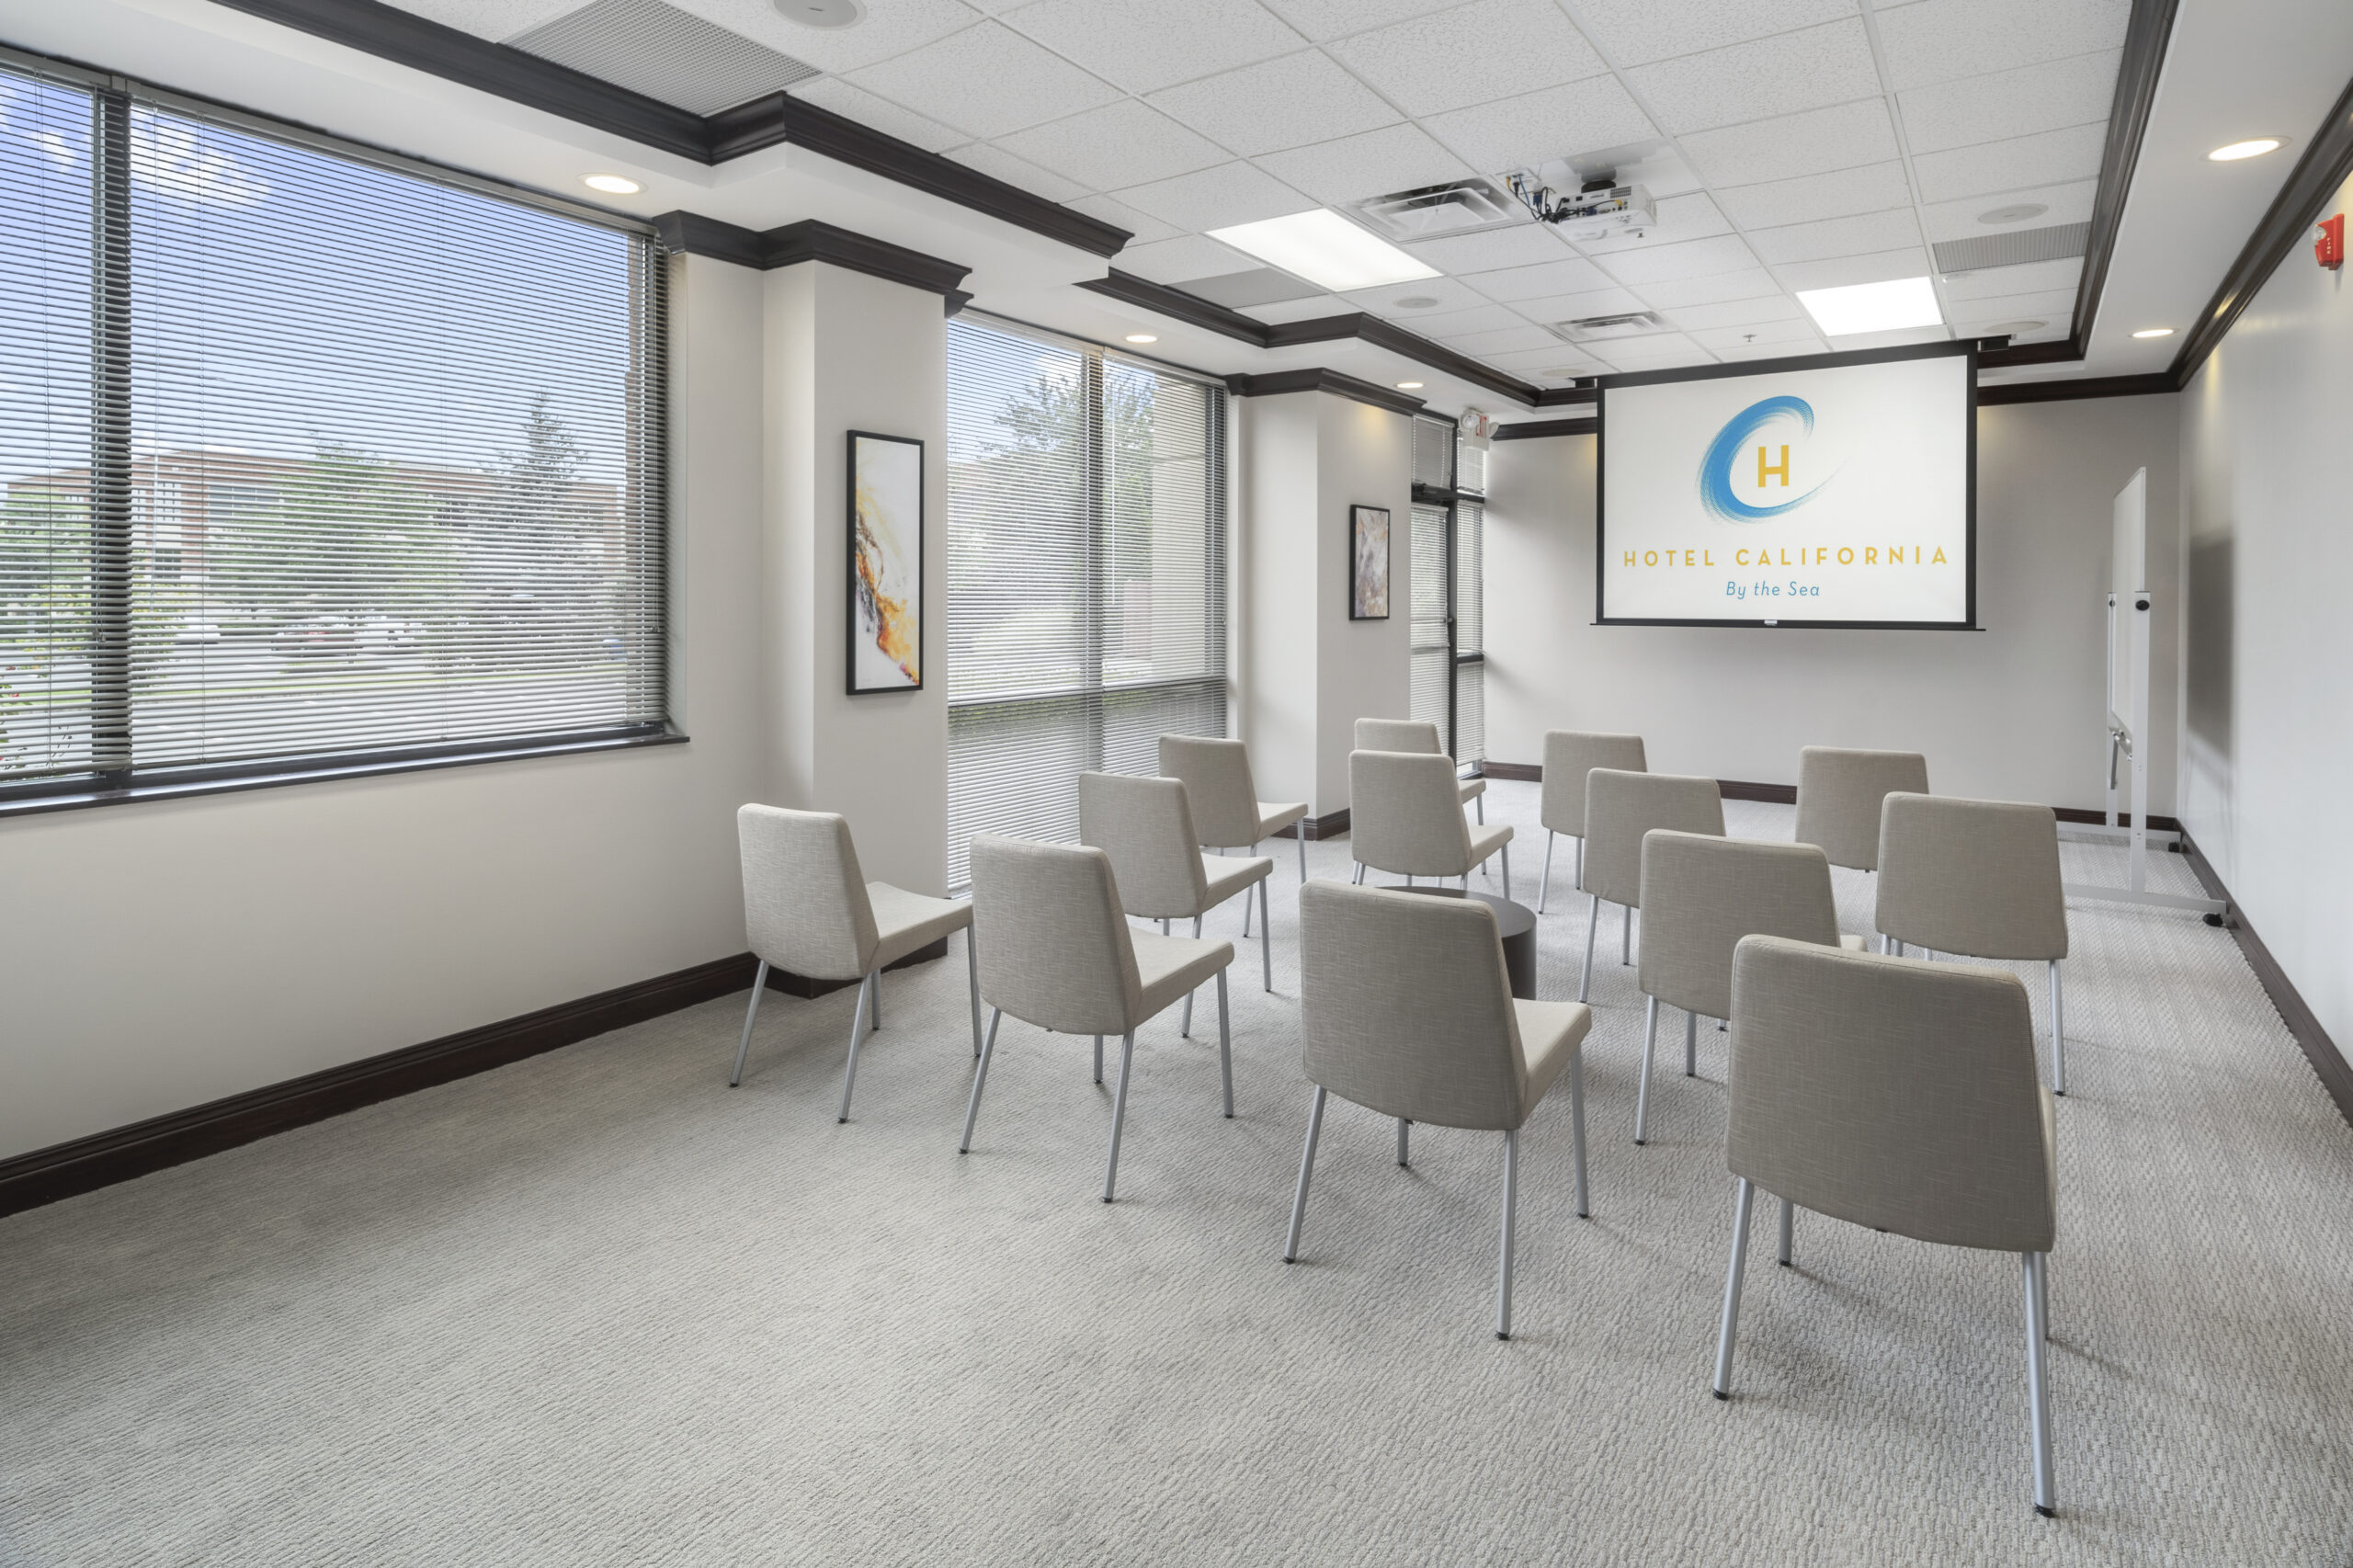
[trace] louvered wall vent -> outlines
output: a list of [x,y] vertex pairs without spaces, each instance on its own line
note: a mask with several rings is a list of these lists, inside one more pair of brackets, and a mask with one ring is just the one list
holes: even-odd
[[1656,312],[1643,312],[1570,320],[1547,324],[1547,330],[1568,342],[1578,343],[1631,337],[1660,330],[1665,324]]
[[819,74],[817,68],[658,0],[596,0],[590,5],[506,40],[513,47],[699,115],[708,115],[767,95]]
[[1526,210],[1500,187],[1484,179],[1471,179],[1378,196],[1353,204],[1355,210],[1372,228],[1392,239],[1407,242],[1509,225],[1529,221]]
[[2090,226],[2087,222],[1978,236],[1939,243],[1932,246],[1936,267],[1942,275],[2080,256],[2086,253]]

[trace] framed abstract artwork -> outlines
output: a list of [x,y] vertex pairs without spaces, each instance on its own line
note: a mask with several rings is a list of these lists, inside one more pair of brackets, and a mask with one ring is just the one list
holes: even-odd
[[1391,510],[1369,506],[1352,506],[1350,511],[1351,548],[1350,551],[1349,611],[1350,619],[1386,619],[1390,614],[1391,555]]
[[923,688],[924,443],[920,440],[851,430],[847,435],[849,555],[847,689],[849,695]]

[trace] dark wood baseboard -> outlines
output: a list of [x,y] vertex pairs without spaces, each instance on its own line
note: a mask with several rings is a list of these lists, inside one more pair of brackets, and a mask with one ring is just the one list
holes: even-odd
[[1796,801],[1796,786],[1734,780],[1719,780],[1720,796],[1725,799],[1794,805]]
[[[1719,779],[1720,794],[1725,799],[1787,804],[1796,803],[1795,785]],[[1533,782],[1541,780],[1541,769],[1539,766],[1489,761],[1481,766],[1486,777]],[[2062,823],[2097,825],[2106,821],[2102,811],[2087,808],[2056,807],[2053,812]],[[2152,830],[2178,833],[2183,830],[2175,817],[2152,813],[2148,822]],[[2130,826],[2130,813],[2120,813],[2121,824]]]
[[[2181,833],[2181,852],[2208,895],[2226,904],[2222,920],[2283,1021],[2348,1125],[2353,1127],[2353,1067],[2244,915],[2213,867],[2186,832]],[[2165,820],[2152,815],[2153,825]]]
[[[0,1215],[14,1213],[137,1177],[439,1084],[451,1082],[750,987],[757,960],[745,952],[107,1131],[0,1161]],[[806,998],[857,983],[817,981],[771,969],[769,987]],[[889,967],[897,969],[946,955],[945,938]]]
[[1320,817],[1309,816],[1276,835],[1297,838],[1303,835],[1309,841],[1318,841],[1345,836],[1348,831],[1350,813],[1347,807]]
[[1541,766],[1484,761],[1480,764],[1481,777],[1518,781],[1541,782]]

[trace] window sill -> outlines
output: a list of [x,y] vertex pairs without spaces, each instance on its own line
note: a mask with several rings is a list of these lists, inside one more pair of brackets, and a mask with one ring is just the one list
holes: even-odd
[[580,756],[683,744],[691,737],[664,729],[574,739],[504,743],[474,749],[372,755],[335,759],[279,760],[229,768],[191,769],[178,776],[155,777],[119,787],[97,786],[78,781],[37,793],[0,794],[0,819],[54,812],[175,800],[198,796],[527,759]]

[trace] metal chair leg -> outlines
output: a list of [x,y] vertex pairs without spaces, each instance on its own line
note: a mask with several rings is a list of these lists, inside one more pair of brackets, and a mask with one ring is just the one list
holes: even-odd
[[1296,824],[1294,829],[1297,844],[1299,878],[1302,885],[1307,879],[1307,869],[1305,849],[1307,839],[1302,824]]
[[1508,1340],[1510,1336],[1517,1192],[1517,1132],[1515,1129],[1505,1133],[1506,1142],[1498,1308],[1495,1335],[1499,1340]]
[[1474,797],[1474,809],[1478,824],[1483,826],[1484,823],[1483,807],[1483,794]]
[[854,1085],[858,1049],[865,1032],[869,996],[879,995],[879,970],[869,973],[861,983],[858,1000],[854,1011],[853,1028],[846,1067],[842,1100],[836,1121],[845,1123],[847,1119]]
[[1117,1167],[1123,1128],[1125,1104],[1130,1081],[1135,1032],[1130,1030],[1123,1035],[1120,1070],[1115,1096],[1114,1124],[1110,1134],[1105,1183],[1102,1200],[1107,1203],[1113,1201]]
[[1511,898],[1511,879],[1509,849],[1507,844],[1500,848],[1499,853],[1501,863],[1504,898],[1507,901]]
[[869,1020],[870,1032],[879,1031],[881,1028],[880,1015],[881,1011],[880,968],[870,973],[871,994]]
[[1549,873],[1556,833],[1548,829],[1545,850],[1540,884],[1539,915],[1545,913],[1549,889]]
[[1574,882],[1577,887],[1582,887],[1582,865],[1585,838],[1581,835],[1576,836],[1575,842],[1576,846],[1574,870]]
[[1245,889],[1244,899],[1245,921],[1241,935],[1246,940],[1251,934],[1251,926],[1253,922],[1254,905],[1249,889]]
[[1409,1134],[1411,1124],[1410,1119],[1397,1118],[1397,1146],[1396,1164],[1402,1168],[1410,1168],[1410,1152]]
[[968,973],[970,983],[970,1007],[975,1058],[979,1056],[982,1047],[981,1005],[977,979],[976,932],[973,926],[967,926]]
[[971,1146],[975,1121],[989,1064],[993,1057],[994,1044],[1003,1015],[1002,1008],[992,1007],[983,1044],[968,1103],[968,1109],[959,1153],[968,1153]]
[[[1180,1026],[1180,1038],[1189,1038],[1189,1029],[1193,1008],[1194,993],[1188,992],[1186,996],[1182,1011],[1182,1018]],[[1198,915],[1194,917],[1194,939],[1199,939],[1202,930],[1202,917]]]
[[1230,1035],[1230,1015],[1226,970],[1217,971],[1216,983],[1219,1009],[1220,1044],[1224,1117],[1231,1119],[1233,1115],[1233,1076]]
[[1588,996],[1600,900],[1598,893],[1591,895],[1588,915],[1588,926],[1583,969],[1577,997],[1580,1003],[1586,1002]]
[[1283,1258],[1286,1264],[1296,1262],[1313,1169],[1328,1090],[1317,1085],[1312,1096],[1311,1112]]
[[1094,1072],[1093,1082],[1099,1086],[1103,1081],[1102,1074],[1103,1064],[1103,1036],[1098,1033],[1093,1036],[1094,1056]]
[[731,1087],[739,1086],[755,1021],[760,1006],[769,966],[766,960],[758,962],[738,1050],[729,1082]]
[[1621,966],[1631,965],[1631,926],[1634,906],[1630,903],[1621,906]]
[[1576,1212],[1580,1219],[1590,1219],[1590,1211],[1586,1142],[1584,1075],[1581,1047],[1569,1064],[1574,1147],[1576,1175]]
[[2053,1094],[2063,1096],[2066,1093],[2065,1052],[2063,1021],[2063,1003],[2060,960],[2055,960],[2049,961],[2048,970],[2052,1035]]
[[1780,1199],[1779,1246],[1777,1261],[1779,1266],[1785,1267],[1793,1267],[1793,1225],[1795,1207],[1787,1198]]
[[1883,937],[1883,942],[1893,956],[1904,956],[1904,945],[1901,938]]
[[1352,881],[1360,886],[1364,880],[1365,867],[1362,862],[1357,862],[1352,874]]
[[1654,995],[1646,998],[1643,1057],[1639,1081],[1637,1112],[1634,1133],[1634,1141],[1638,1147],[1645,1143],[1647,1104],[1654,1047],[1659,1003]]
[[1745,1176],[1738,1181],[1733,1237],[1720,1327],[1719,1344],[1711,1392],[1718,1400],[1729,1399],[1729,1381],[1735,1340],[1737,1317],[1755,1187]]
[[1262,984],[1265,991],[1271,994],[1270,915],[1267,903],[1270,877],[1260,881],[1256,886],[1260,917],[1260,935],[1262,953]]
[[1686,1059],[1685,1071],[1687,1077],[1696,1077],[1696,1051],[1697,1014],[1687,1010],[1686,1018]]
[[2046,1254],[2022,1253],[2027,1324],[2030,1434],[2033,1460],[2035,1512],[2045,1517],[2055,1517],[2055,1494],[2050,1420],[2043,1281],[2048,1261]]

